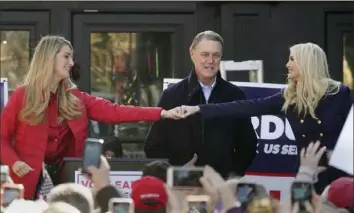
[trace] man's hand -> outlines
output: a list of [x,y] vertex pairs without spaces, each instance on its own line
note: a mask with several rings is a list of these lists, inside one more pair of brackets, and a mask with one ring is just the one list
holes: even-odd
[[174,119],[178,120],[179,119],[184,118],[182,111],[182,108],[180,107],[176,107],[170,110],[163,110],[161,113],[161,117],[164,118],[170,119]]
[[93,181],[95,189],[98,191],[103,188],[109,185],[110,185],[110,178],[109,174],[110,172],[110,168],[109,164],[104,156],[101,156],[101,161],[100,168],[97,168],[93,166],[88,167],[88,171],[90,172],[92,181]]
[[31,171],[35,170],[32,168],[26,163],[22,161],[17,161],[13,164],[12,169],[12,170],[18,177],[22,177]]
[[182,107],[181,105],[182,113],[184,117],[185,118],[196,113],[200,112],[200,110],[199,106],[187,106],[183,105]]

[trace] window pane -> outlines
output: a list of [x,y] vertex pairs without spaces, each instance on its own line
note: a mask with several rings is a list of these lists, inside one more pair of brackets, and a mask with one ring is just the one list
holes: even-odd
[[[90,37],[91,49],[90,57],[91,82],[91,94],[105,98],[115,103],[126,105],[151,106],[157,105],[159,97],[162,91],[163,82],[163,78],[172,77],[171,42],[171,33],[91,33]],[[93,128],[95,135],[102,137],[113,136],[118,136],[119,138],[144,141],[148,130],[149,122],[139,122],[116,125],[107,125],[96,123]]]
[[349,33],[344,35],[344,45],[343,51],[344,49],[343,60],[343,80],[344,84],[348,86],[352,89],[354,88],[354,33]]
[[22,83],[23,77],[27,70],[29,65],[29,47],[30,31],[0,31],[0,71],[1,77],[8,79],[9,90],[11,91],[15,88]]

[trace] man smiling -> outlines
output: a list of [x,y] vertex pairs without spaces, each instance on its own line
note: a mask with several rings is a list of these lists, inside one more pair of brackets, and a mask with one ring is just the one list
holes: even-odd
[[[221,119],[203,120],[200,115],[194,115],[186,119],[176,120],[164,120],[153,123],[148,134],[144,148],[146,156],[150,158],[168,158],[170,164],[177,166],[188,164],[192,164],[198,166],[210,165],[225,178],[231,174],[243,176],[246,170],[252,162],[256,152],[257,139],[250,119]],[[168,109],[183,105],[195,105],[209,103],[222,103],[237,100],[241,100],[246,98],[242,90],[236,86],[222,79],[220,74],[219,67],[222,56],[222,52],[224,43],[220,35],[212,31],[206,31],[198,34],[194,39],[190,47],[190,55],[193,62],[194,66],[189,76],[178,83],[168,88],[162,94],[158,106]]]

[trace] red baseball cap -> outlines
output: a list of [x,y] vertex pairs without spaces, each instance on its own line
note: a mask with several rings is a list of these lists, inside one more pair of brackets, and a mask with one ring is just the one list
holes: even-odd
[[155,177],[149,176],[145,176],[140,179],[132,183],[132,191],[131,198],[133,199],[135,208],[137,209],[148,210],[156,210],[161,208],[165,208],[167,204],[168,198],[167,194],[165,190],[164,185],[165,183],[161,180]]
[[352,177],[341,177],[332,182],[329,187],[327,196],[327,200],[331,202],[333,204],[338,208],[345,208],[349,207],[354,206],[354,178]]

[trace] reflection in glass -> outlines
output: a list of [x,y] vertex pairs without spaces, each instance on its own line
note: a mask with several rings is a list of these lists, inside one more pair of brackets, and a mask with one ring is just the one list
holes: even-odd
[[[162,91],[163,78],[169,77],[173,77],[172,71],[171,50],[171,33],[91,33],[90,37],[91,51],[90,55],[91,89],[91,94],[105,98],[115,103],[126,105],[153,106],[157,105],[159,97]],[[145,122],[122,124],[118,126],[106,125],[98,123],[93,124],[94,133],[101,137],[114,136],[125,139],[133,138],[143,141],[147,133],[149,123]]]
[[343,42],[344,40],[343,49],[344,52],[343,57],[343,83],[348,86],[352,89],[354,88],[354,33],[347,33],[349,34],[345,34],[344,37]]
[[9,89],[10,91],[17,87],[18,85],[22,83],[23,77],[27,70],[29,65],[29,43],[30,31],[0,31],[0,74],[2,78],[7,78],[9,83]]

